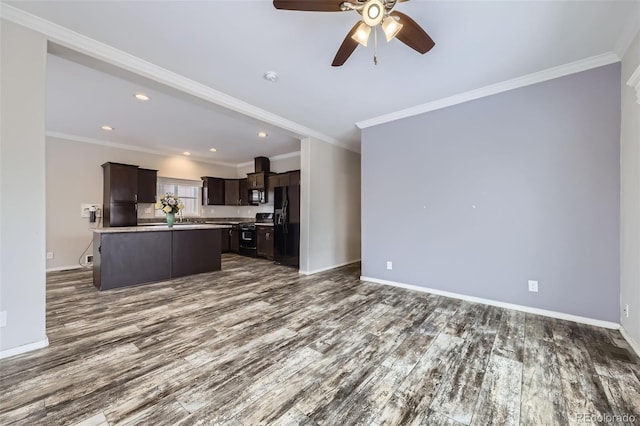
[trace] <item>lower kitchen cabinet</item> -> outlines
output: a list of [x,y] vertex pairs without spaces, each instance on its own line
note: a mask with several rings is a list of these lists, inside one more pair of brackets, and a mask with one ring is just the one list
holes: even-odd
[[240,237],[241,233],[240,228],[238,225],[233,225],[231,229],[229,231],[229,251],[236,253],[240,253]]
[[225,253],[230,251],[230,238],[231,230],[229,229],[222,229],[221,232],[221,253]]
[[270,226],[258,226],[256,227],[257,231],[257,256],[266,258],[271,260],[273,259],[274,245],[274,228]]

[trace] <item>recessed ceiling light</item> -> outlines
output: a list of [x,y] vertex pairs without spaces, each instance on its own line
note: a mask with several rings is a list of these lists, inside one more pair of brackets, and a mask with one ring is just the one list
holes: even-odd
[[135,93],[134,96],[137,100],[144,101],[149,101],[151,98],[147,95],[143,93]]
[[262,131],[261,131],[257,133],[258,137],[263,138],[265,138],[269,135],[266,132]]
[[182,153],[186,156],[190,156],[191,154],[192,153],[186,151]]
[[215,148],[210,148],[211,153],[212,152],[216,152],[218,150]]
[[278,74],[274,71],[267,71],[263,76],[264,78],[269,81],[275,83],[278,79]]
[[114,129],[114,128],[108,125],[102,125],[101,128],[102,130],[109,131],[113,131]]

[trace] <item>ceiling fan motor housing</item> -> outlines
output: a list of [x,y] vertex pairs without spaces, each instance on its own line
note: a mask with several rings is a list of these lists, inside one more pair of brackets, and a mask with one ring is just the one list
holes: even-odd
[[364,6],[362,10],[362,16],[363,20],[368,26],[372,27],[376,26],[380,24],[384,17],[385,11],[385,6],[381,0],[369,0]]

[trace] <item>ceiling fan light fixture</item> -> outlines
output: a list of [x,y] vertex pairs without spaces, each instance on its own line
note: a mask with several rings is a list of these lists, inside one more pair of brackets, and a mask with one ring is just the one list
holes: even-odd
[[384,12],[385,8],[381,0],[369,0],[365,5],[362,10],[362,16],[363,20],[368,26],[373,27],[381,23],[384,17]]
[[383,20],[382,24],[382,28],[385,34],[387,42],[390,42],[400,31],[403,27],[403,25],[399,23],[396,19],[391,16],[389,16]]
[[352,36],[353,40],[366,47],[367,45],[369,36],[371,32],[371,28],[365,22],[361,22]]

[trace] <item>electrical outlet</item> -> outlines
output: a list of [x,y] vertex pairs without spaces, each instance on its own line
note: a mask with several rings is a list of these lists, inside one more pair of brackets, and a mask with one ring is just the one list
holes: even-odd
[[85,259],[85,263],[88,264],[92,264],[93,260],[93,255],[86,255]]
[[629,312],[629,306],[630,305],[626,304],[624,306],[624,311],[623,311],[626,318],[629,318],[630,313]]
[[387,270],[391,270],[393,269],[393,265],[392,261],[387,261],[386,264],[386,268]]
[[81,217],[83,218],[87,218],[90,216],[89,213],[89,209],[92,207],[96,207],[96,217],[101,217],[101,212],[100,203],[81,203]]
[[528,280],[528,286],[529,292],[538,292],[538,281],[532,280]]
[[54,259],[54,253],[52,250],[51,252],[47,252],[46,255],[46,259],[49,260]]
[[7,311],[0,311],[0,327],[6,327],[7,325]]

